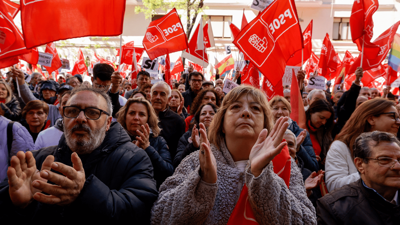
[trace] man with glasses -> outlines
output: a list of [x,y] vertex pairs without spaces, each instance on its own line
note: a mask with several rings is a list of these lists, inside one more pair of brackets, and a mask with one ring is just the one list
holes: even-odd
[[134,221],[139,224],[149,224],[151,208],[158,195],[155,181],[153,177],[153,169],[150,159],[144,151],[132,143],[130,137],[119,123],[112,122],[112,106],[110,98],[104,91],[85,87],[73,90],[67,103],[63,108],[64,134],[61,138],[58,146],[53,146],[30,152],[25,153],[21,151],[11,158],[11,165],[7,172],[9,180],[0,185],[4,187],[0,191],[0,217],[5,224],[41,224],[44,220],[73,224],[79,220],[79,224],[123,224],[129,221]]
[[184,99],[184,106],[189,110],[187,111],[191,110],[189,109],[194,99],[201,90],[202,88],[202,83],[204,79],[204,77],[202,73],[198,72],[191,72],[188,77],[189,81],[190,88],[182,94],[182,95]]
[[129,99],[131,97],[133,92],[140,90],[141,87],[146,84],[151,84],[150,74],[148,72],[144,71],[140,71],[137,75],[137,88],[126,92],[125,97],[127,99]]
[[354,163],[362,179],[344,186],[318,200],[317,207],[318,224],[399,224],[400,220],[400,197],[399,193],[400,185],[400,143],[394,135],[386,132],[376,131],[362,134],[355,140],[354,149]]

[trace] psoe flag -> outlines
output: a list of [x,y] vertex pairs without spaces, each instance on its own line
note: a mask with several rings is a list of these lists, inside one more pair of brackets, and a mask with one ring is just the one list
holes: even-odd
[[398,72],[400,72],[400,34],[396,34],[394,37],[394,38],[391,51],[389,55],[388,65],[394,70]]
[[303,38],[297,14],[296,6],[294,0],[279,0],[272,3],[240,32],[233,42],[248,59],[253,62],[256,67],[265,75],[274,87],[282,78],[284,74],[287,61],[295,52],[303,48]]

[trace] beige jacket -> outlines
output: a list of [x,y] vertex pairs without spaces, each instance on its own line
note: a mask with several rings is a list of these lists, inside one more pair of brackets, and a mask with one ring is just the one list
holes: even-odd
[[224,142],[221,145],[221,151],[212,145],[212,150],[217,162],[217,171],[218,179],[216,184],[210,184],[202,181],[199,172],[200,168],[198,155],[198,151],[194,152],[185,158],[177,168],[174,174],[170,177],[161,185],[159,197],[152,209],[152,213],[151,224],[169,224],[173,225],[184,224],[227,224],[230,216],[240,195],[240,188],[245,182],[249,190],[249,199],[256,218],[259,224],[316,224],[316,214],[315,209],[310,201],[307,197],[301,174],[298,167],[292,159],[290,186],[289,190],[285,183],[279,176],[274,173],[272,163],[265,167],[259,177],[255,177],[251,174],[249,165],[246,169],[244,173],[239,171],[231,155]]

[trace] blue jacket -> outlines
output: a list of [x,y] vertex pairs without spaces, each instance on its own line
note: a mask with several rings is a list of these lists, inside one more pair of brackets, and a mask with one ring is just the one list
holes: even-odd
[[[15,155],[19,151],[25,151],[23,152],[34,150],[34,143],[32,138],[27,129],[17,122],[15,122],[13,126],[13,140],[11,150],[11,156]],[[7,139],[7,125],[11,121],[3,116],[0,116],[0,182],[4,180],[7,176],[8,162],[9,156],[8,152]]]
[[[299,157],[304,161],[304,167],[310,170],[311,171],[317,171],[319,170],[318,161],[316,160],[316,156],[313,148],[309,133],[307,131],[307,135],[300,148],[302,148],[295,154]],[[292,120],[292,121],[288,128],[290,130],[296,135],[296,138],[303,130],[297,124],[296,122]]]

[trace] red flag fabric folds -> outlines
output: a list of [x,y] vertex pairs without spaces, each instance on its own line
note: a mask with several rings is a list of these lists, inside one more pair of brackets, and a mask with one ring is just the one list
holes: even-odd
[[318,56],[316,56],[314,52],[312,52],[307,64],[305,68],[305,69],[307,76],[306,78],[308,79],[310,75],[310,73],[314,73],[316,69],[318,69],[319,60]]
[[3,1],[6,6],[8,10],[8,14],[13,18],[15,18],[15,17],[18,13],[20,9],[20,5],[9,0],[3,0]]
[[[196,29],[192,36],[191,40],[189,42],[188,48],[182,53],[182,57],[186,58],[190,60],[195,63],[203,65],[206,67],[208,66],[208,58],[206,49],[198,49],[197,47],[197,43],[198,35],[200,27],[200,24],[199,24]],[[206,32],[203,27],[203,33]]]
[[[39,46],[54,41],[89,36],[116,36],[122,34],[123,23],[125,11],[126,0],[96,0],[95,2],[91,0],[53,0],[49,1],[23,0],[21,3],[21,22],[27,48]],[[68,25],[69,22],[73,25]]]
[[268,101],[269,101],[274,97],[280,95],[278,96],[283,96],[283,86],[282,79],[279,81],[278,82],[275,86],[270,82],[266,76],[264,76],[263,84],[262,86],[264,93],[266,93]]
[[233,43],[239,48],[241,52],[251,60],[254,64],[268,79],[272,85],[276,85],[283,77],[287,61],[293,53],[303,48],[303,40],[294,0],[281,0],[273,2],[261,13],[244,28],[235,39]]
[[303,33],[303,40],[304,46],[303,51],[300,50],[293,54],[286,64],[289,66],[301,66],[302,62],[302,57],[303,59],[303,63],[310,58],[312,50],[312,34],[313,24],[313,20],[311,20],[311,21]]
[[363,72],[363,76],[361,80],[364,86],[368,86],[376,79],[380,77],[384,77],[386,76],[386,72],[383,66],[379,65],[378,67],[367,70]]
[[143,44],[150,59],[153,60],[159,56],[183,50],[188,48],[187,38],[185,33],[180,19],[175,8],[167,14],[161,18],[153,21],[148,26],[145,36],[143,40]]
[[78,60],[76,61],[72,71],[72,75],[78,74],[82,74],[87,71],[87,70],[84,57],[82,52],[80,48],[79,51],[78,56]]
[[164,74],[165,76],[164,80],[172,89],[171,78],[170,65],[170,61],[169,54],[167,54],[165,60],[165,74]]
[[50,74],[54,71],[60,68],[62,65],[61,61],[58,54],[54,43],[50,43],[46,45],[46,49],[45,52],[53,55],[53,59],[52,62],[51,67],[45,67],[46,69],[49,73]]
[[243,14],[242,18],[241,29],[243,29],[248,23],[248,21],[247,20],[244,12],[246,11],[244,10],[243,9]]
[[[379,6],[378,0],[358,0],[354,1],[350,18],[350,22],[351,34],[353,42],[357,44],[358,49],[361,53],[362,49],[362,45],[364,41],[364,55],[368,58],[372,58],[376,55],[379,50],[379,47],[375,46],[370,42],[373,36],[373,29],[374,25],[372,17],[377,10]],[[370,46],[369,48],[365,48],[366,46]]]
[[250,62],[248,66],[247,64],[244,70],[244,75],[243,75],[241,80],[242,84],[247,84],[252,86],[256,88],[260,88],[260,84],[259,75],[258,69],[256,68],[252,62]]
[[290,116],[290,118],[297,122],[297,123],[301,128],[306,129],[306,119],[304,107],[302,97],[300,94],[300,92],[298,84],[296,75],[293,69],[292,70],[292,79],[290,96],[291,101],[290,102],[292,110]]
[[177,61],[176,61],[174,66],[172,70],[171,69],[171,74],[174,74],[184,71],[184,69],[182,59],[180,56]]
[[340,59],[339,59],[335,50],[329,38],[329,34],[327,33],[324,39],[321,50],[321,53],[319,61],[319,66],[318,72],[320,76],[323,76],[329,80],[335,78],[333,73],[335,73],[338,67],[339,62],[340,64]]
[[[135,42],[131,41],[122,46],[121,63],[122,64],[132,65],[133,61],[133,54],[135,51],[135,57],[137,63],[140,59],[144,51],[144,48],[136,48],[134,47],[134,43]],[[118,53],[117,56],[119,55]]]
[[[400,21],[396,23],[391,27],[382,33],[379,37],[374,40],[373,44],[379,47],[380,51],[372,58],[364,57],[363,58],[362,68],[365,70],[369,70],[373,68],[378,67],[381,63],[386,57],[387,56],[394,38],[394,36],[400,24]],[[354,63],[351,67],[348,73],[349,74],[354,73],[357,67],[361,66],[361,55],[359,55],[356,59]],[[368,47],[364,46],[364,50]]]

